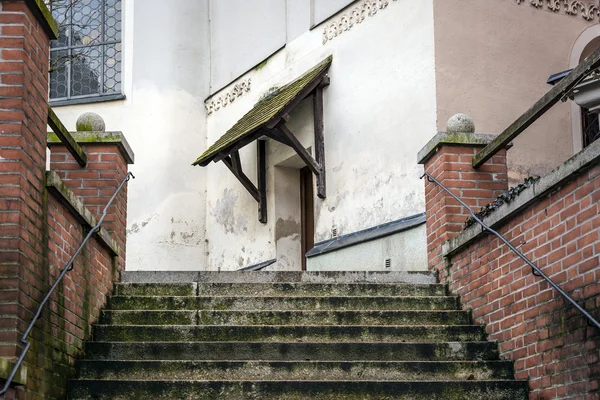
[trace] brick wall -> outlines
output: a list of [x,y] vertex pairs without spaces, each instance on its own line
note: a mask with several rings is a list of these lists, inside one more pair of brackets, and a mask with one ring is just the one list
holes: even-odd
[[[425,170],[451,190],[464,202],[469,206],[475,209],[479,209],[495,199],[504,191],[508,189],[508,180],[506,168],[506,153],[504,149],[478,170],[472,170],[472,158],[482,146],[460,146],[444,145],[438,150],[435,156],[428,159],[425,163]],[[436,184],[425,185],[427,228],[427,239],[428,263],[430,268],[438,270],[440,276],[443,280],[446,274],[442,257],[442,244],[463,230],[465,220],[469,214],[457,201],[448,195]]]
[[17,356],[21,351],[15,340],[24,330],[32,309],[40,300],[47,285],[48,269],[44,252],[45,240],[44,170],[46,155],[46,107],[48,88],[48,70],[49,36],[43,23],[25,1],[1,1],[0,6],[0,255],[0,313],[2,317],[0,335],[0,356],[10,358]]
[[[87,132],[85,133],[73,133],[74,139],[78,141],[88,158],[88,163],[86,167],[82,168],[71,155],[63,144],[57,143],[49,143],[51,150],[50,169],[57,172],[60,177],[81,200],[88,209],[99,219],[106,205],[128,172],[128,164],[134,162],[126,141],[120,132]],[[121,269],[124,268],[126,243],[127,192],[126,188],[118,195],[109,209],[103,225],[113,236],[122,251],[118,261]],[[107,141],[108,136],[112,141]]]
[[[4,383],[23,347],[20,340],[45,294],[76,250],[126,173],[132,154],[122,152],[124,137],[116,143],[86,143],[89,164],[82,169],[68,154],[56,146],[51,165],[60,170],[58,174],[46,174],[48,67],[49,39],[56,36],[56,25],[41,1],[33,0],[19,1],[1,0],[0,5],[0,385]],[[90,240],[74,263],[74,267],[58,286],[29,337],[31,347],[23,365],[5,399],[33,400],[65,398],[67,380],[74,375],[74,359],[82,352],[83,342],[87,337],[124,265],[127,188],[123,189],[109,213],[106,226],[111,232],[104,230]],[[106,139],[101,132],[96,137]]]
[[[67,379],[75,375],[74,361],[82,352],[84,340],[91,335],[91,324],[98,320],[100,309],[105,305],[106,295],[112,291],[113,284],[119,277],[117,261],[112,252],[96,238],[92,238],[74,264],[73,270],[67,273],[49,302],[48,311],[38,332],[44,336],[36,338],[41,346],[30,350],[32,359],[38,360],[39,364],[37,371],[28,366],[27,399],[61,399],[66,398]],[[48,198],[48,248],[49,284],[53,284],[64,266],[68,262],[83,240],[86,233],[77,215],[66,207],[60,197],[50,194]]]
[[[462,233],[460,227],[466,219],[465,210],[455,204],[434,183],[426,182],[426,204],[428,216],[428,242],[434,252],[429,259],[431,268],[439,270],[442,281],[448,284],[452,292],[461,296],[463,307],[472,310],[476,323],[485,324],[490,340],[498,341],[501,358],[515,361],[515,374],[517,379],[529,379],[532,399],[600,399],[600,338],[598,330],[588,326],[583,316],[571,306],[541,278],[533,276],[528,266],[494,235],[477,235],[481,228],[473,227]],[[600,143],[596,143],[551,173],[544,182],[522,193],[514,204],[501,207],[494,213],[504,213],[504,219],[493,215],[486,219],[486,223],[498,222],[494,227],[594,316],[600,320],[600,208]],[[502,172],[503,155],[476,171],[471,168],[469,158],[473,152],[473,148],[445,146],[425,163],[425,170],[449,186],[454,193],[467,197],[470,205],[479,206],[489,200],[490,191],[472,191],[473,177],[478,188],[495,181],[494,176],[505,179],[506,167]],[[547,184],[570,168],[574,169],[553,186]],[[439,242],[455,237],[446,244],[446,255],[442,252]],[[579,160],[586,158],[590,162],[575,169]],[[452,163],[450,159],[459,161],[462,166]],[[489,190],[501,189],[494,184]]]

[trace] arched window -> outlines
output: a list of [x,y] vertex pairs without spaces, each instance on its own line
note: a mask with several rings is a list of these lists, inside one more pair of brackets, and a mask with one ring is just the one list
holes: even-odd
[[[574,148],[576,152],[586,147],[594,141],[600,138],[600,117],[598,113],[579,106],[574,102],[572,102],[573,132]],[[570,60],[570,66],[572,69],[600,47],[600,26],[595,25],[586,29],[579,37],[575,43],[572,50]]]
[[[580,107],[581,117],[582,143],[583,149],[600,137],[600,123],[599,114],[596,112],[592,112],[586,108]],[[600,48],[600,37],[596,37],[585,47],[578,61],[581,62],[597,49]]]

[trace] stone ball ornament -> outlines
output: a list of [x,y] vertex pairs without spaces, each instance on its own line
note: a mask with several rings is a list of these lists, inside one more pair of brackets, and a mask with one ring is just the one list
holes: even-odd
[[79,132],[105,132],[105,123],[102,117],[96,113],[90,112],[86,112],[80,116],[77,120],[76,125],[76,130]]
[[475,133],[475,126],[474,122],[472,118],[465,114],[460,113],[454,115],[447,121],[446,132],[449,133]]

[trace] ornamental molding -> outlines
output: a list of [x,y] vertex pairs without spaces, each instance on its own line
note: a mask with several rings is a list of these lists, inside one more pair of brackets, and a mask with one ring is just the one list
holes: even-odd
[[323,30],[323,45],[351,29],[356,25],[361,23],[368,17],[373,17],[379,12],[387,8],[389,4],[390,0],[363,0],[349,11],[332,20],[326,24]]
[[251,77],[244,80],[235,84],[231,90],[226,93],[221,95],[216,98],[211,98],[205,102],[205,106],[207,115],[210,115],[231,103],[233,103],[237,98],[242,96],[251,90]]
[[539,9],[543,9],[557,13],[561,12],[567,15],[574,16],[580,16],[587,21],[593,21],[600,17],[600,5],[596,2],[589,2],[581,0],[511,0],[519,5],[528,1],[532,7]]

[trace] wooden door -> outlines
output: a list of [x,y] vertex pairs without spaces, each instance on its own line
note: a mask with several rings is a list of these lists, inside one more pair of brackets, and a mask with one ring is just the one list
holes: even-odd
[[314,247],[314,202],[313,179],[312,173],[308,167],[300,169],[300,177],[301,209],[301,244],[302,270],[306,271],[306,259],[305,254]]

